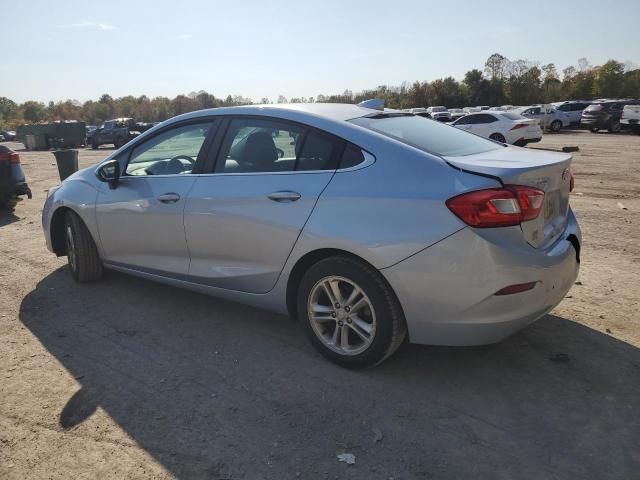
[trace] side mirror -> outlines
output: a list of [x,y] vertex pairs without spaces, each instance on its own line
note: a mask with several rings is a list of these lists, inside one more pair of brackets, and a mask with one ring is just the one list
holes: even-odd
[[120,168],[118,160],[114,159],[101,164],[95,172],[98,179],[103,182],[108,183],[110,188],[114,189],[117,187],[120,176]]

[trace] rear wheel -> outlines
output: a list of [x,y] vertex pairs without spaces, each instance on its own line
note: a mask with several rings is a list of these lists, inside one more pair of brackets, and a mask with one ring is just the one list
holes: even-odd
[[304,328],[310,341],[321,354],[333,362],[344,367],[357,369],[373,366],[381,362],[389,356],[400,346],[406,335],[406,328],[401,308],[392,290],[376,270],[362,262],[346,257],[336,256],[322,260],[311,267],[302,278],[298,296],[298,311]]
[[98,149],[99,145],[96,139],[92,139],[91,142],[91,148],[94,149]]
[[94,242],[89,231],[78,215],[72,212],[66,214],[65,225],[65,243],[69,267],[74,279],[79,282],[88,282],[97,280],[101,278],[103,274],[103,265]]
[[506,143],[506,139],[505,138],[502,134],[498,133],[492,133],[489,138],[495,141],[501,142],[502,143]]
[[556,132],[556,133],[560,131],[562,127],[562,122],[558,120],[555,120],[550,124],[550,128],[552,132]]
[[614,121],[609,125],[608,129],[609,133],[619,133],[621,129],[621,125],[620,121]]
[[593,133],[597,133],[599,130],[599,128],[595,127],[590,127],[589,130]]
[[118,149],[120,148],[126,143],[123,137],[117,137],[114,142],[114,145],[116,149]]

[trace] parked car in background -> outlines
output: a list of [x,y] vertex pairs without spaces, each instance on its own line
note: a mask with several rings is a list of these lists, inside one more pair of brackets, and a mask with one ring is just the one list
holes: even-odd
[[589,106],[582,112],[581,125],[587,127],[592,132],[596,132],[602,129],[606,129],[611,133],[618,133],[622,127],[621,118],[624,107],[628,105],[636,105],[640,104],[640,100],[607,100],[600,102],[595,102]]
[[537,120],[524,117],[515,113],[499,111],[484,111],[486,112],[472,113],[467,115],[450,124],[459,129],[487,138],[500,142],[520,146],[524,146],[529,143],[538,142],[542,139],[542,131]]
[[4,145],[0,145],[0,211],[9,212],[13,212],[18,200],[19,196],[27,195],[29,199],[32,198],[32,193],[26,181],[24,173],[21,167],[19,154],[8,147]]
[[95,150],[100,146],[106,144],[113,144],[116,149],[120,148],[136,136],[140,135],[140,131],[136,128],[136,124],[134,120],[130,118],[119,118],[104,122],[100,127],[95,130],[91,136],[90,146]]
[[444,122],[451,122],[451,115],[447,108],[443,106],[434,106],[427,108],[427,112],[431,118],[437,121]]
[[0,132],[0,136],[3,137],[4,142],[5,141],[14,141],[16,138],[16,133],[15,131],[5,130],[1,130]]
[[640,103],[638,104],[631,104],[625,105],[622,112],[620,121],[622,126],[628,128],[632,129],[635,133],[640,133]]
[[556,107],[557,110],[563,112],[568,116],[570,121],[572,125],[580,125],[583,110],[588,107],[592,103],[589,101],[579,101],[572,101],[560,102]]
[[413,342],[444,345],[488,344],[501,340],[545,315],[564,298],[579,271],[580,230],[569,204],[571,154],[512,148],[409,113],[389,113],[353,105],[317,103],[208,109],[181,115],[136,138],[95,167],[82,170],[50,190],[42,212],[42,225],[48,248],[59,256],[67,256],[71,275],[79,282],[98,280],[108,268],[285,313],[299,320],[313,345],[328,359],[348,368],[368,367],[383,361],[408,338]]
[[87,125],[86,127],[85,125],[86,133],[86,138],[85,145],[87,146],[91,146],[92,144],[92,139],[94,134],[97,129],[97,127],[92,125]]
[[474,113],[480,112],[482,110],[478,107],[465,107],[462,109],[465,114]]
[[451,120],[454,121],[466,115],[466,113],[460,108],[453,108],[448,110],[451,116]]
[[564,127],[569,127],[571,123],[568,115],[553,108],[545,110],[544,106],[538,105],[532,105],[534,106],[524,107],[512,110],[512,112],[519,114],[525,117],[535,119],[539,121],[540,125],[551,130],[553,132],[559,132]]
[[482,111],[487,110],[489,110],[491,107],[487,105],[483,105],[485,106],[479,106],[475,107],[478,108]]

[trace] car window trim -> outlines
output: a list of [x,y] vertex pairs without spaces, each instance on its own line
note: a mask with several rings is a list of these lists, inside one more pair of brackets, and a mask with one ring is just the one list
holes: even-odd
[[[220,125],[220,119],[214,115],[209,117],[199,117],[177,122],[164,126],[159,130],[130,146],[124,153],[123,159],[124,163],[121,167],[122,174],[120,179],[138,178],[184,177],[194,175],[200,175],[203,171],[203,167],[213,140],[218,132]],[[189,125],[205,123],[210,121],[211,127],[200,149],[192,170],[190,173],[154,175],[126,175],[126,169],[129,164],[132,153],[138,146],[168,131]]]

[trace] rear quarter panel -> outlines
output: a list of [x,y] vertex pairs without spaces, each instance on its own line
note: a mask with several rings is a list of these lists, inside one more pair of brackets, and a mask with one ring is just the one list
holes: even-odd
[[388,141],[373,152],[376,162],[366,167],[349,171],[338,171],[321,196],[292,253],[293,260],[310,251],[322,248],[332,248],[345,250],[361,257],[378,269],[390,266],[466,227],[444,204],[447,199],[464,191],[499,186],[498,182],[492,179],[462,172],[451,167],[440,159],[394,141]]

